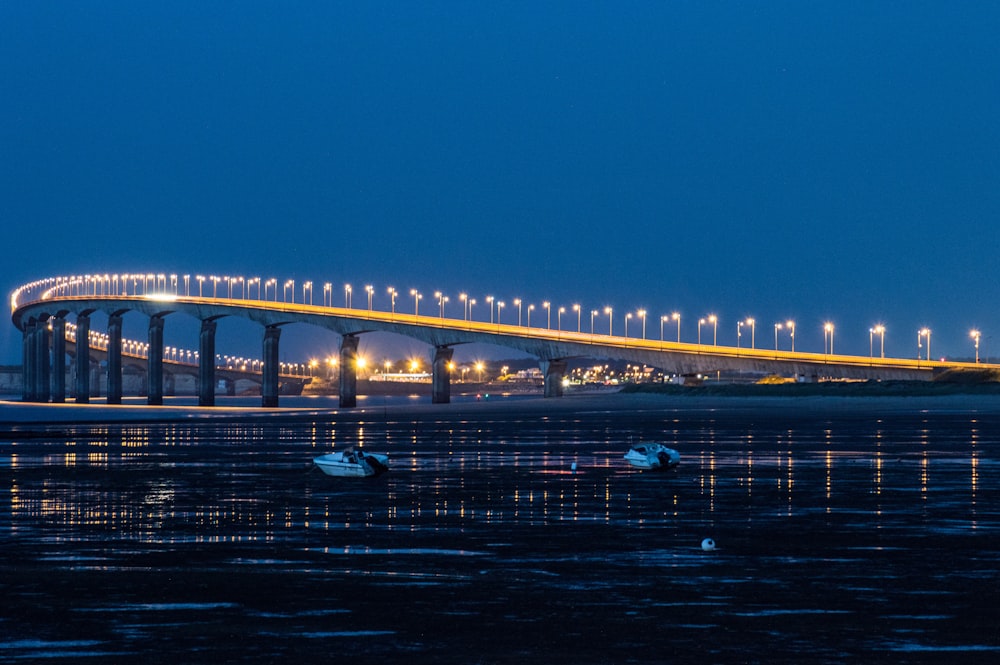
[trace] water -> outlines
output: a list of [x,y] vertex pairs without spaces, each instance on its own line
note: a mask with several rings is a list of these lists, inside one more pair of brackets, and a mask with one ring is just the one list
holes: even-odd
[[[309,413],[284,417],[10,426],[0,436],[0,468],[6,481],[0,511],[0,592],[0,659],[30,662],[314,662],[324,659],[406,663],[903,662],[996,662],[1000,655],[999,411],[918,410],[897,399],[894,409],[694,408],[682,404],[629,410],[602,399],[571,401],[552,409],[550,400],[468,403],[424,411],[391,405],[360,415]],[[336,479],[311,468],[311,457],[350,445],[391,454],[391,471],[374,479]],[[661,474],[631,471],[620,458],[630,442],[659,440],[681,451],[681,466]],[[699,547],[706,536],[718,543],[711,553]]]

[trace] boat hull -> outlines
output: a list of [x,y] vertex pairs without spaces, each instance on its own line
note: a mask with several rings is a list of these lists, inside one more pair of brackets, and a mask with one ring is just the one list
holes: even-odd
[[647,444],[631,448],[623,457],[633,467],[643,470],[664,470],[672,468],[678,465],[680,460],[680,454],[675,450],[659,444]]
[[331,453],[317,457],[313,459],[314,464],[327,475],[337,477],[363,477],[377,475],[387,470],[388,456],[380,454],[357,453],[353,452]]

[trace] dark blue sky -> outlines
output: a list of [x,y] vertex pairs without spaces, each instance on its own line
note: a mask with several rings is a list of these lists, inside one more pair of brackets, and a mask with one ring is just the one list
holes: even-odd
[[[971,356],[970,327],[982,328],[987,354],[1000,351],[996,272],[1000,232],[1000,3],[893,2],[676,2],[646,3],[128,3],[1,3],[0,13],[0,213],[6,258],[4,289],[50,274],[137,271],[258,275],[377,286],[376,307],[383,307],[385,286],[457,293],[602,309],[683,312],[683,338],[693,341],[697,317],[718,314],[720,343],[734,343],[737,319],[756,317],[759,346],[773,346],[772,322],[795,318],[798,350],[823,350],[822,322],[835,321],[838,352],[868,353],[868,327],[883,321],[889,355],[914,356],[918,327],[932,327],[934,355]],[[10,325],[0,327],[4,363],[20,362],[19,337]],[[259,352],[260,341],[252,336],[236,352]]]

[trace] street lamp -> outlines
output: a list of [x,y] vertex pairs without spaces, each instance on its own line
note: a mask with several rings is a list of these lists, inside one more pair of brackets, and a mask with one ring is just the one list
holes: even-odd
[[535,308],[534,304],[529,304],[527,308],[527,327],[530,328],[530,319],[531,313]]
[[463,306],[463,320],[468,320],[468,295],[463,292],[458,295],[461,302],[462,300]]
[[642,322],[642,339],[645,340],[646,334],[646,325],[647,311],[644,309],[640,309],[637,313],[640,318],[641,316]]
[[518,312],[518,327],[522,326],[522,299],[518,298],[513,299],[513,305],[517,306]]
[[697,342],[700,347],[701,344],[701,329],[702,325],[706,322],[704,318],[700,318],[698,321],[698,327]]
[[716,315],[713,314],[708,317],[709,322],[713,323],[713,346],[717,346],[717,326],[718,320]]
[[931,332],[929,328],[924,327],[918,331],[918,352],[917,356],[919,360],[919,352],[921,345],[921,337],[926,336],[927,340],[927,360],[930,361],[931,357],[930,344],[930,340]]
[[979,330],[974,329],[970,331],[970,337],[974,340],[975,356],[975,361],[978,365],[979,361],[979,346],[981,334]]
[[547,311],[547,329],[551,329],[551,303],[548,301],[544,301],[543,306]]
[[495,299],[491,294],[485,297],[485,301],[489,304],[490,308],[490,321],[491,325],[494,322],[493,317],[493,303]]
[[434,297],[436,298],[439,305],[439,318],[443,318],[443,311],[444,297],[441,291],[434,292]]
[[669,315],[662,315],[660,319],[660,342],[664,341],[664,323],[669,320]]
[[774,328],[775,351],[779,350],[778,349],[778,331],[782,329],[782,323],[774,323]]
[[742,334],[741,330],[743,325],[743,321],[737,321],[737,349],[739,349],[741,344],[741,338]]
[[790,320],[786,322],[786,324],[790,330],[791,350],[793,353],[795,349],[795,325],[794,321]]
[[395,305],[396,299],[398,292],[395,288],[391,286],[387,288],[387,293],[390,297],[391,303],[391,313],[394,314],[395,310]]
[[411,289],[410,293],[414,298],[414,303],[415,307],[414,312],[414,316],[418,315],[419,304],[419,300],[422,299],[422,295],[415,289]]
[[557,329],[561,331],[561,317],[562,313],[565,313],[565,307],[561,306],[558,308],[557,315]]
[[370,313],[373,308],[373,299],[374,287],[371,285],[366,285],[365,289],[368,295],[368,309]]
[[755,321],[752,317],[748,317],[745,323],[751,327],[751,349],[755,349]]
[[679,312],[674,312],[670,315],[672,319],[676,320],[677,324],[677,342],[680,343],[680,336],[681,316]]
[[501,310],[505,305],[505,301],[497,301],[497,318],[496,323],[499,324],[501,323]]
[[873,355],[873,350],[872,339],[874,334],[880,335],[881,341],[881,349],[880,356],[884,359],[884,337],[886,329],[883,324],[877,324],[874,328],[870,328],[870,359]]
[[824,351],[826,352],[828,338],[829,349],[828,353],[832,355],[834,352],[834,325],[830,322],[826,322],[824,325]]
[[581,321],[582,313],[581,305],[575,303],[572,307],[573,310],[577,312],[578,318],[578,333],[581,333],[582,323]]
[[608,314],[609,318],[609,336],[613,336],[613,308],[610,306],[605,306],[604,313]]
[[345,300],[345,308],[350,309],[351,307],[352,292],[352,288],[350,284],[344,284]]
[[628,321],[632,318],[632,314],[633,313],[629,312],[625,314],[624,321],[624,336],[628,338]]
[[593,336],[594,333],[594,324],[595,318],[598,313],[598,310],[591,310],[590,323],[590,331]]

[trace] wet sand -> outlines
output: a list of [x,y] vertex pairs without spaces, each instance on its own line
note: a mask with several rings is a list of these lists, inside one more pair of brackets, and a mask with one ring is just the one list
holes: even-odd
[[[85,420],[47,425],[36,420],[40,407],[0,406],[7,434],[0,439],[0,462],[8,482],[0,511],[0,594],[0,656],[12,661],[56,663],[303,662],[350,659],[362,663],[944,662],[993,663],[1000,654],[1000,592],[1000,403],[994,398],[710,398],[605,394],[557,399],[373,406],[355,410],[281,409],[263,415],[232,408],[213,418],[191,418],[191,409],[159,409],[153,423],[144,407],[55,407]],[[326,477],[309,464],[312,456],[349,445],[390,453],[391,471],[379,477],[355,480]],[[661,440],[682,452],[681,466],[665,474],[635,472],[620,458],[630,442]],[[699,546],[706,536],[719,545],[709,553]]]

